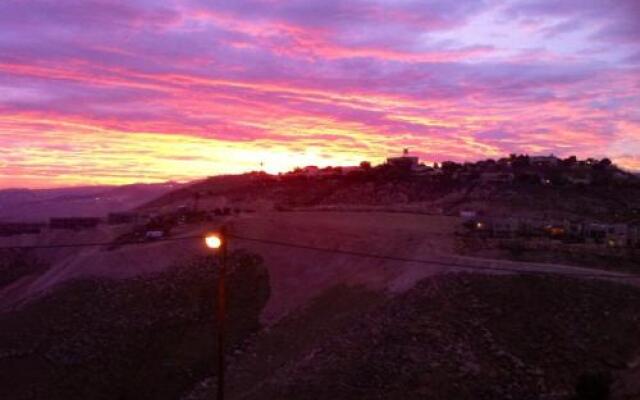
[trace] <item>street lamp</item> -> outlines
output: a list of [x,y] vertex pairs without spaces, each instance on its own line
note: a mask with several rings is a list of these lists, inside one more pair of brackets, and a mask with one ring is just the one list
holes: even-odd
[[220,268],[218,280],[217,299],[217,340],[218,348],[217,371],[218,377],[217,396],[217,400],[224,400],[225,370],[225,354],[224,350],[225,342],[226,318],[226,283],[228,238],[226,232],[226,228],[222,227],[219,232],[210,233],[205,236],[205,245],[210,249],[218,253],[220,260],[219,264]]
[[220,249],[222,245],[222,240],[219,234],[213,233],[208,235],[205,238],[205,243],[208,248],[214,250]]

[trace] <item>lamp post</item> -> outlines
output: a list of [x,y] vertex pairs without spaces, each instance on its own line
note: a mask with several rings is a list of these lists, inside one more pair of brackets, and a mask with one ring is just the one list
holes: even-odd
[[219,255],[220,261],[220,267],[218,280],[217,297],[217,310],[216,314],[217,322],[217,344],[218,348],[217,369],[218,380],[217,391],[217,400],[224,400],[225,372],[225,353],[224,349],[225,343],[226,317],[226,284],[228,239],[226,233],[226,228],[222,227],[219,232],[208,234],[205,238],[205,244],[209,249],[216,250]]

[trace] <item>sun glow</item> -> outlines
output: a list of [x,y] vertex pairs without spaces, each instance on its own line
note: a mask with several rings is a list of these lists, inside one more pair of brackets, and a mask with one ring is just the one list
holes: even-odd
[[[464,1],[428,8],[419,1],[379,2],[363,8],[359,2],[290,2],[153,2],[133,0],[125,2],[90,2],[81,8],[71,2],[8,2],[1,15],[0,34],[11,39],[0,42],[0,92],[0,188],[16,186],[40,187],[189,180],[206,176],[260,170],[277,173],[308,165],[324,166],[355,165],[364,160],[377,163],[407,147],[427,161],[470,160],[523,152],[581,157],[609,157],[622,168],[639,169],[640,118],[637,91],[639,45],[635,3],[629,0],[611,8],[604,2],[589,2],[582,7],[558,7],[552,0],[541,0],[535,8],[522,1],[489,1],[477,8]],[[600,26],[595,33],[578,27]],[[41,17],[43,23],[23,23]]]

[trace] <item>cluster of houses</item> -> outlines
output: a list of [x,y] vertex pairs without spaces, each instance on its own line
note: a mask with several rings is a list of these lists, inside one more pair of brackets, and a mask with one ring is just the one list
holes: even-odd
[[48,226],[46,223],[16,223],[11,222],[7,223],[0,223],[0,236],[9,236],[25,234],[37,234],[39,233]]
[[252,210],[223,207],[205,211],[186,206],[180,206],[173,212],[161,215],[132,212],[115,212],[109,213],[106,219],[94,217],[78,217],[52,218],[46,223],[0,222],[0,237],[4,236],[27,235],[38,234],[46,230],[64,230],[79,231],[96,229],[100,224],[117,225],[129,224],[135,227],[136,237],[142,237],[151,240],[167,237],[174,226],[208,221],[212,221],[214,217],[236,215],[242,212],[252,212]]
[[[315,177],[328,177],[343,176],[355,172],[359,172],[371,167],[370,163],[365,161],[358,166],[344,166],[320,168],[312,165],[296,169],[289,174],[293,175]],[[402,156],[387,158],[386,165],[397,168],[410,171],[414,175],[440,174],[435,168],[420,163],[419,157],[415,156],[409,156],[409,149],[404,149]]]
[[[470,163],[458,164],[454,162],[448,161],[443,162],[441,166],[435,163],[432,167],[421,163],[419,157],[415,156],[410,156],[408,149],[403,149],[403,156],[387,158],[386,165],[410,171],[414,176],[441,176],[449,173],[453,179],[461,181],[468,181],[477,180],[484,184],[509,184],[514,182],[516,175],[511,171],[512,163],[510,159],[504,158],[492,163],[482,161],[474,164]],[[534,156],[529,158],[529,165],[535,168],[546,168],[558,166],[561,160],[553,155],[548,156]],[[544,184],[551,184],[550,180],[546,179],[543,173],[536,172],[532,178]]]
[[299,168],[289,173],[288,175],[295,176],[318,177],[331,177],[348,175],[349,173],[361,171],[363,167],[359,166],[351,166],[329,167],[321,168],[317,166],[312,165]]
[[467,233],[484,237],[510,238],[521,237],[528,238],[543,237],[576,243],[590,243],[601,244],[611,247],[640,247],[640,222],[634,223],[608,223],[561,220],[556,221],[532,218],[504,217],[477,216],[475,212],[467,211],[462,211],[463,225]]
[[[634,177],[618,169],[608,159],[598,160],[593,159],[579,160],[575,157],[563,159],[552,154],[531,156],[525,155],[513,155],[495,160],[486,160],[475,162],[458,163],[450,161],[428,165],[421,161],[417,155],[410,155],[408,149],[404,149],[401,155],[387,158],[385,163],[377,167],[388,167],[407,172],[412,176],[439,179],[445,178],[460,182],[478,182],[485,185],[503,185],[524,182],[546,185],[567,184],[579,186],[586,186],[594,183],[597,175],[602,182],[602,173],[593,175],[595,170],[606,171],[606,180],[625,182]],[[312,165],[296,169],[283,176],[327,177],[338,177],[357,172],[363,172],[371,169],[371,163],[364,162],[359,166],[328,167],[322,168]]]
[[148,220],[148,216],[132,212],[109,213],[106,219],[94,217],[73,217],[51,218],[48,223],[44,222],[40,223],[22,222],[0,222],[0,236],[8,236],[30,234],[37,234],[47,229],[52,230],[88,230],[97,228],[100,224],[107,223],[111,225],[134,223],[143,223]]
[[587,186],[594,183],[594,171],[605,171],[608,180],[622,182],[626,182],[633,179],[633,175],[620,170],[611,163],[609,159],[597,160],[593,159],[579,160],[575,157],[562,159],[552,154],[536,156],[514,155],[496,160],[486,160],[473,163],[467,162],[461,164],[450,161],[445,161],[440,164],[435,163],[431,166],[421,163],[419,157],[409,155],[408,149],[404,149],[402,156],[388,158],[386,165],[409,171],[413,176],[446,176],[454,180],[462,182],[479,182],[486,185],[505,184],[511,184],[517,181],[521,181],[545,185],[566,184]]

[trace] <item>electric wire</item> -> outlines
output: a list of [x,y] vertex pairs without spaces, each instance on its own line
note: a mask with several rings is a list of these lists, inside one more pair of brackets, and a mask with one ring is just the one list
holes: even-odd
[[596,273],[570,273],[562,271],[538,270],[526,270],[515,268],[492,266],[472,265],[434,259],[424,259],[410,258],[394,256],[328,248],[284,242],[267,239],[245,237],[233,234],[228,236],[236,239],[266,244],[314,251],[346,255],[359,257],[401,262],[425,264],[468,269],[485,270],[503,272],[513,272],[527,274],[552,275],[564,275],[574,277],[619,279],[623,278],[632,279],[640,279],[640,275]]
[[[260,238],[250,237],[234,234],[227,234],[229,238],[245,241],[305,250],[389,261],[434,265],[470,270],[476,270],[502,272],[533,275],[556,275],[581,278],[624,279],[640,279],[640,275],[636,275],[620,273],[591,273],[544,270],[529,270],[504,266],[492,266],[472,264],[466,264],[458,262],[433,259],[413,258],[330,248]],[[160,238],[149,241],[124,241],[98,242],[19,246],[0,246],[0,250],[32,250],[75,248],[96,247],[110,247],[128,245],[146,245],[161,242],[170,242],[203,239],[203,235],[184,236],[167,238]]]

